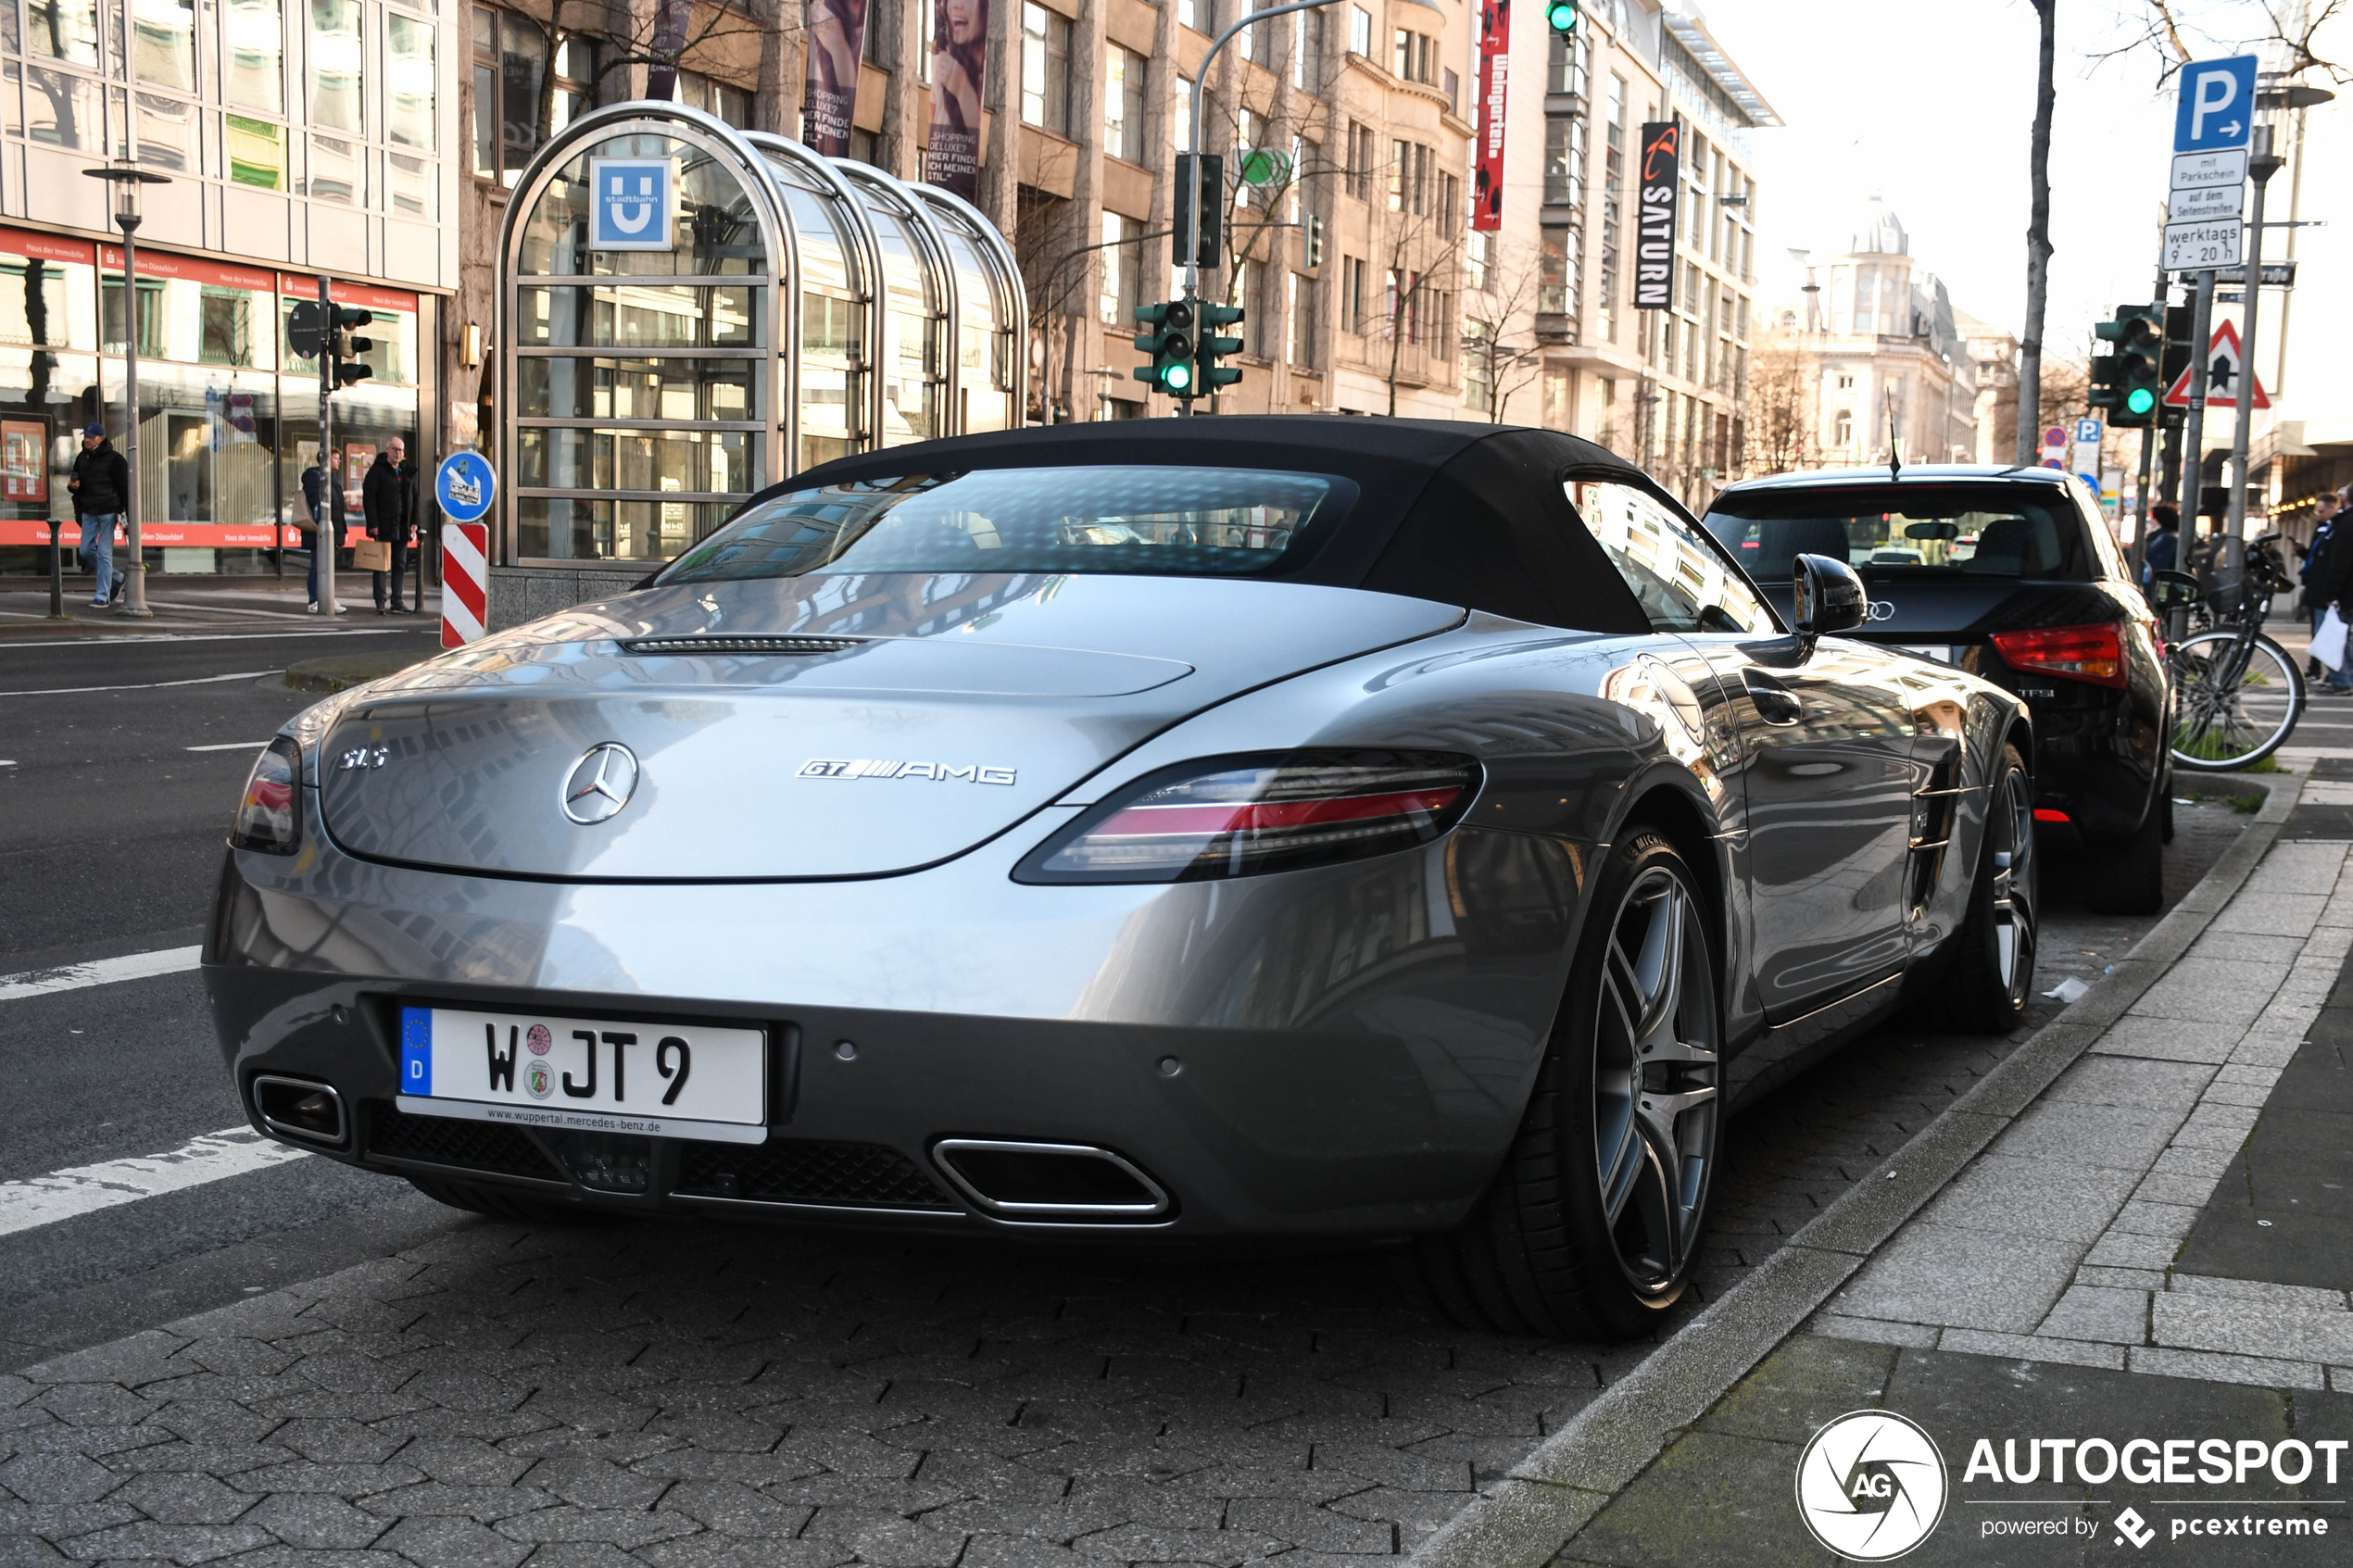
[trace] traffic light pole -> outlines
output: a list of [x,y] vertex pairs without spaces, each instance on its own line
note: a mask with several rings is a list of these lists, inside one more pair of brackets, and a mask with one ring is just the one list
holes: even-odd
[[325,549],[319,567],[321,584],[321,614],[331,619],[342,612],[335,579],[336,547],[341,544],[340,478],[332,458],[330,409],[333,381],[333,313],[327,280],[322,273],[318,283],[321,332],[318,354],[321,375],[319,419],[319,460],[322,480],[321,490],[325,517],[315,520],[314,550]]

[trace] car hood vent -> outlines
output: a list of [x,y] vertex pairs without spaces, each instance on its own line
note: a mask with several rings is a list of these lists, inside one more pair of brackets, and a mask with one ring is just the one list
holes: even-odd
[[623,653],[634,655],[810,655],[837,653],[862,646],[872,639],[857,636],[793,634],[752,634],[741,635],[697,634],[622,639],[617,644]]

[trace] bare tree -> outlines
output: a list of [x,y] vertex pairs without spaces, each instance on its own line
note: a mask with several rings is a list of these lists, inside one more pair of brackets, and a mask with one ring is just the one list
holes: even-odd
[[2026,313],[2020,350],[2016,460],[2020,466],[2032,462],[2039,445],[2041,367],[2050,257],[2054,251],[2049,235],[2050,194],[2048,168],[2055,97],[2054,74],[2057,0],[2032,0],[2039,23],[2038,67],[2036,102],[2030,148],[2031,207],[2029,222]]
[[1487,412],[1491,424],[1504,421],[1511,396],[1541,375],[1540,345],[1535,333],[1535,303],[1541,286],[1541,257],[1523,245],[1488,266],[1483,287],[1466,291],[1462,345],[1466,382],[1475,378],[1488,389]]
[[1818,354],[1787,336],[1761,341],[1751,360],[1744,432],[1744,465],[1751,475],[1790,472],[1819,460],[1818,438],[1820,361]]

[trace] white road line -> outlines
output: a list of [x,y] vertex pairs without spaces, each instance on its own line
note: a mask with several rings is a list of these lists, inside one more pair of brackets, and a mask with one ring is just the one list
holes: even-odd
[[199,1136],[172,1151],[57,1171],[42,1176],[0,1183],[0,1236],[50,1224],[89,1212],[195,1186],[303,1158],[305,1152],[265,1140],[247,1127],[240,1125]]
[[143,689],[156,689],[256,679],[279,672],[273,669],[165,682],[79,687],[0,691],[0,696],[51,695],[76,695]]
[[0,976],[0,1001],[4,1001],[187,971],[199,967],[200,947],[188,947],[158,950]]
[[267,746],[270,743],[266,741],[254,743],[224,743],[187,746],[182,749],[191,752],[210,752],[251,749],[258,750]]

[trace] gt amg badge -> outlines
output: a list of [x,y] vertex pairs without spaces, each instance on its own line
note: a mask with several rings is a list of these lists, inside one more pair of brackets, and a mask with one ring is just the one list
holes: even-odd
[[631,750],[616,743],[603,743],[592,748],[576,762],[563,788],[561,804],[567,818],[581,825],[596,825],[615,817],[630,800],[638,781],[639,764]]
[[1016,769],[891,759],[811,759],[803,763],[796,775],[802,778],[844,779],[885,779],[921,778],[942,782],[952,781],[1010,786],[1016,783]]

